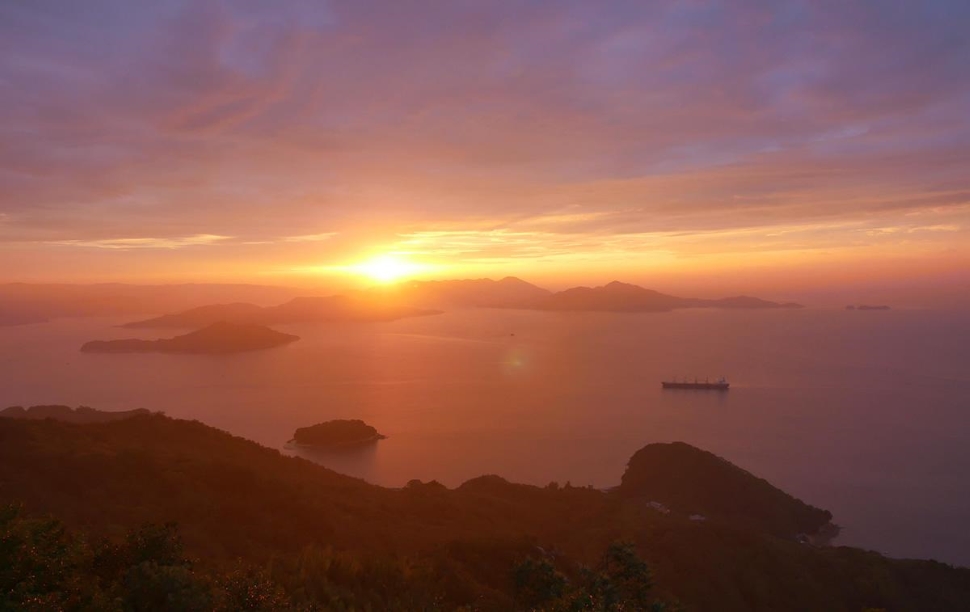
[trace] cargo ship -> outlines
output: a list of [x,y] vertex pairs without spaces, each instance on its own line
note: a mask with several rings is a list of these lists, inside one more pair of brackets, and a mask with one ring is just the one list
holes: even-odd
[[724,377],[712,382],[708,380],[700,381],[696,379],[693,381],[662,381],[662,389],[682,389],[703,390],[726,391],[729,389],[729,384]]

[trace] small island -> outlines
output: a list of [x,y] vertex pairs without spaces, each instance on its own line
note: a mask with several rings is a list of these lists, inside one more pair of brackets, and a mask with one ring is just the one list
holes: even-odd
[[358,419],[348,420],[339,419],[297,429],[288,444],[292,446],[329,449],[353,447],[372,443],[387,437],[378,433],[375,428]]
[[890,310],[890,306],[886,305],[867,305],[863,304],[858,306],[852,305],[847,305],[845,310],[875,311],[881,311]]
[[190,354],[224,354],[274,348],[299,340],[298,336],[279,332],[264,326],[253,324],[218,322],[197,331],[167,339],[150,340],[128,339],[87,342],[81,348],[81,352],[114,353],[146,353],[150,352]]

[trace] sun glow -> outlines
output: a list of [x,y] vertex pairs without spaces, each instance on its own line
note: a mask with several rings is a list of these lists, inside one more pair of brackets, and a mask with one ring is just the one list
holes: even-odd
[[417,263],[408,261],[393,255],[381,255],[355,265],[349,268],[354,272],[381,283],[392,283],[414,275],[424,270],[425,266]]

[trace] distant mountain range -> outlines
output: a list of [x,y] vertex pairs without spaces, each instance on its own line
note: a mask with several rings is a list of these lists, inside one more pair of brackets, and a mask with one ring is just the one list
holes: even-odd
[[218,354],[232,353],[271,348],[299,340],[298,336],[282,333],[260,325],[219,321],[197,331],[171,338],[154,340],[128,339],[86,342],[81,348],[81,352],[116,353],[139,353],[150,352],[173,353]]
[[686,298],[668,295],[634,285],[618,282],[595,288],[579,287],[555,293],[514,277],[499,280],[477,279],[434,281],[415,281],[328,297],[298,297],[278,306],[262,307],[247,303],[214,304],[126,324],[126,328],[194,328],[220,321],[242,322],[266,325],[313,322],[361,322],[390,321],[409,317],[439,314],[441,308],[503,308],[562,311],[660,312],[684,308],[760,309],[801,308],[799,304],[773,302],[754,297],[742,296],[714,299]]
[[514,277],[506,277],[500,280],[484,279],[474,279],[431,281],[411,281],[385,287],[380,287],[360,293],[372,297],[377,296],[397,302],[433,308],[466,307],[528,308],[552,295],[551,291]]
[[409,317],[439,314],[440,311],[390,303],[383,300],[365,299],[359,295],[326,297],[298,297],[278,306],[262,307],[247,303],[218,304],[198,307],[181,312],[133,322],[122,326],[128,328],[193,328],[221,321],[265,325],[320,322],[365,322],[388,321]]
[[762,309],[801,308],[801,304],[789,303],[778,303],[747,296],[740,296],[717,299],[686,298],[669,295],[630,284],[614,281],[604,286],[592,288],[580,287],[565,290],[548,296],[532,304],[531,308],[541,310],[568,311],[596,311],[659,312],[685,308]]
[[553,292],[514,277],[499,280],[477,279],[408,282],[324,297],[305,295],[293,288],[254,285],[208,284],[146,285],[110,284],[81,285],[8,283],[0,285],[0,326],[40,323],[60,317],[118,316],[165,312],[169,314],[126,324],[131,328],[178,328],[195,329],[219,321],[267,325],[309,322],[372,322],[435,314],[450,308],[508,308],[565,311],[625,311],[658,312],[681,308],[796,308],[797,304],[784,304],[743,296],[713,300],[672,296],[626,283],[613,282],[601,287],[579,287]]
[[240,284],[192,284],[146,285],[113,283],[97,284],[44,284],[9,283],[0,285],[0,326],[42,322],[46,320],[63,317],[114,316],[146,315],[161,312],[182,310],[199,304],[226,302],[245,302],[272,304],[296,297],[301,291],[284,287]]

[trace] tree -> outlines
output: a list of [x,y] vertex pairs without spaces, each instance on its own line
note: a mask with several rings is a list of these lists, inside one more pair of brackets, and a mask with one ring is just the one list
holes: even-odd
[[633,544],[617,542],[609,546],[596,566],[592,568],[585,567],[580,569],[577,580],[571,583],[546,559],[537,560],[528,558],[513,569],[513,578],[516,600],[528,610],[583,612],[665,611],[669,609],[668,604],[651,599],[652,578],[648,566],[637,554]]

